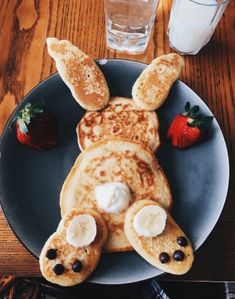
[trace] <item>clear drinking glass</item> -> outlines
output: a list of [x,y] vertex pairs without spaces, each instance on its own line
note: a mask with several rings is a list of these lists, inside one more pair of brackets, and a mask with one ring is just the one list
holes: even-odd
[[199,52],[202,47],[208,43],[224,11],[229,1],[230,0],[196,0],[198,1],[190,0],[174,0],[171,12],[168,29],[169,42],[171,47],[182,54],[195,54]]
[[153,26],[157,8],[158,6],[159,0],[104,0],[105,6],[106,35],[106,41],[108,47],[116,50],[131,53],[142,53],[146,50],[151,34],[151,30]]

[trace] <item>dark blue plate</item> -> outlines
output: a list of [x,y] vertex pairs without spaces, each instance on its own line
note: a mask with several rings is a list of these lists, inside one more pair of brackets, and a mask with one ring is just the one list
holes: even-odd
[[[75,129],[77,124],[85,112],[74,100],[69,90],[63,82],[58,74],[54,74],[34,88],[17,107],[7,123],[4,130],[1,141],[0,176],[0,199],[6,217],[14,232],[28,250],[38,257],[45,241],[55,231],[60,219],[59,196],[62,185],[76,158],[80,152],[78,147]],[[166,102],[158,111],[160,122],[162,144],[157,156],[170,182],[174,200],[173,215],[175,219],[192,241],[195,250],[205,241],[215,225],[221,213],[227,195],[229,176],[229,163],[226,145],[222,133],[216,120],[214,118],[211,129],[211,133],[206,141],[190,149],[181,151],[172,148],[165,140],[165,134],[170,122],[175,115],[183,111],[186,101],[200,106],[202,114],[213,115],[205,104],[188,86],[178,80],[174,85]],[[19,144],[16,139],[15,127],[11,125],[14,118],[27,102],[36,102],[44,99],[46,106],[46,110],[54,113],[58,117],[59,135],[59,142],[57,147],[48,151],[38,152]],[[157,276],[163,272],[151,266],[135,253],[122,253],[104,254],[95,273],[90,277],[90,281],[106,284],[118,284],[134,282]],[[112,96],[120,96],[131,97],[131,90],[133,83],[147,65],[130,61],[110,59],[112,60],[101,60],[97,62],[106,77]]]

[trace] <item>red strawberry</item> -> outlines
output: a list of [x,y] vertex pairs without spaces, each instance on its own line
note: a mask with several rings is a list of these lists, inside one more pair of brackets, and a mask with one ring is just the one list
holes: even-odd
[[48,113],[44,113],[41,104],[35,104],[27,103],[25,107],[20,111],[16,119],[16,132],[17,140],[21,143],[30,147],[37,150],[50,149],[56,145],[56,138],[57,132],[56,119],[54,115]]
[[199,106],[195,106],[190,109],[190,104],[188,101],[185,107],[185,112],[176,116],[173,120],[167,132],[167,138],[171,140],[173,146],[180,149],[184,149],[189,147],[197,143],[201,140],[204,135],[205,130],[208,125],[211,121],[213,117],[209,116],[201,117],[197,117],[196,115],[200,110]]

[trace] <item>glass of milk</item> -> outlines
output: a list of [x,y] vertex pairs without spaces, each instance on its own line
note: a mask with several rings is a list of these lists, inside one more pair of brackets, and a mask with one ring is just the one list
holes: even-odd
[[171,47],[182,54],[194,54],[198,53],[203,46],[207,44],[211,37],[229,1],[230,0],[174,0],[170,16],[168,31],[169,41]]
[[159,0],[104,0],[105,7],[106,41],[108,48],[110,48],[118,51],[127,52],[131,54],[137,54],[142,53],[146,50],[150,37],[152,28],[154,23],[156,12],[158,6]]

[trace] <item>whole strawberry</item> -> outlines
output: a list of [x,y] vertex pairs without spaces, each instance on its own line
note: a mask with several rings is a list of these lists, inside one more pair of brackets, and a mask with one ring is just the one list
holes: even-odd
[[185,108],[185,112],[176,116],[173,120],[167,132],[167,139],[171,140],[172,145],[176,148],[180,149],[184,149],[189,147],[199,142],[203,137],[206,129],[209,124],[214,117],[208,116],[200,117],[196,116],[200,109],[199,106],[193,106],[191,109],[189,101],[187,102]]
[[57,130],[56,119],[54,115],[47,113],[43,112],[42,104],[35,104],[27,103],[24,108],[20,110],[19,114],[16,118],[16,136],[18,141],[23,144],[31,148],[38,150],[50,149],[56,145],[56,141]]

